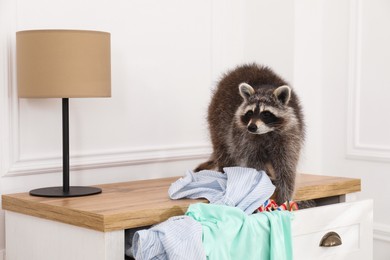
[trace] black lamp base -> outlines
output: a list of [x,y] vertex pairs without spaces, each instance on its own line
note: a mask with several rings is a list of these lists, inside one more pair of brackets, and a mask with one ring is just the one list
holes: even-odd
[[51,187],[35,189],[30,191],[29,194],[33,196],[48,197],[75,197],[92,195],[101,193],[103,191],[99,188],[94,187],[74,186],[70,186],[68,192],[64,192],[62,186],[57,186],[59,187]]

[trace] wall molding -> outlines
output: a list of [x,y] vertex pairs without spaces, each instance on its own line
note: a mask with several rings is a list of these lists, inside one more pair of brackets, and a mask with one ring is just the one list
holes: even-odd
[[[9,124],[1,124],[0,135],[1,141],[1,173],[3,177],[11,177],[49,173],[62,171],[62,158],[49,156],[30,159],[23,159],[20,154],[19,147],[19,108],[18,99],[16,93],[15,76],[13,72],[15,71],[15,50],[11,47],[15,45],[15,37],[11,36],[16,32],[11,30],[3,33],[7,39],[1,51],[7,53],[7,61],[0,67],[4,80],[5,88],[0,94],[1,106],[1,118]],[[150,163],[200,159],[207,158],[211,153],[211,148],[209,144],[191,144],[193,145],[149,147],[139,147],[134,149],[120,150],[98,151],[87,152],[83,154],[75,154],[70,156],[70,167],[72,171],[134,165],[146,164]]]
[[[160,162],[167,162],[184,160],[207,159],[211,153],[211,147],[207,144],[202,145],[180,146],[150,147],[131,150],[117,150],[101,152],[93,152],[83,155],[75,155],[70,157],[70,169],[73,171],[89,169],[94,169],[112,167],[146,164]],[[62,172],[62,161],[61,157],[40,157],[42,158],[18,160],[19,161],[14,162],[4,177],[8,177],[32,175],[56,172]]]
[[[7,13],[2,16],[0,20],[1,32],[2,39],[0,43],[0,52],[5,54],[6,59],[0,65],[0,71],[3,80],[0,83],[4,85],[0,92],[1,109],[0,116],[2,122],[0,128],[0,150],[1,154],[0,173],[0,177],[11,177],[42,174],[62,171],[62,161],[61,157],[46,156],[30,159],[25,159],[20,151],[19,100],[17,96],[16,75],[15,76],[16,68],[15,64],[16,56],[16,51],[17,11],[17,5],[15,1],[5,0]],[[88,151],[79,151],[80,154],[71,154],[70,165],[72,171],[143,164],[159,162],[166,162],[207,158],[211,152],[210,144],[199,143],[179,146],[141,147],[118,150]],[[211,41],[211,48],[214,49],[215,42]],[[213,0],[210,5],[211,9],[215,3]],[[214,21],[210,20],[212,27]],[[214,66],[209,69],[213,70]]]
[[14,160],[17,150],[14,145],[17,135],[14,130],[18,123],[17,118],[13,115],[18,114],[17,105],[18,107],[15,91],[15,56],[15,37],[17,14],[17,2],[8,0],[3,2],[2,10],[0,13],[0,33],[1,37],[0,48],[0,52],[4,58],[0,65],[0,72],[2,80],[0,83],[0,114],[1,123],[0,130],[0,175],[3,176],[7,171]]
[[362,42],[362,0],[358,0],[354,1],[350,1],[351,10],[350,15],[349,40],[349,61],[348,65],[349,69],[348,85],[347,132],[347,146],[346,157],[352,159],[375,161],[383,161],[390,162],[390,146],[371,145],[371,144],[362,143],[360,139],[360,113],[361,105],[360,107],[361,85],[361,64]]
[[373,231],[374,235],[373,233],[374,240],[378,240],[390,243],[390,225],[387,225],[379,223],[374,223]]

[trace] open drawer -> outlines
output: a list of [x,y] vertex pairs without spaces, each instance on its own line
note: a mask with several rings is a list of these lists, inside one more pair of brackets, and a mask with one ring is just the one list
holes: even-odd
[[[334,260],[340,259],[345,260],[355,260],[360,259],[365,260],[372,259],[373,234],[372,233],[373,205],[372,200],[364,200],[355,202],[341,203],[301,210],[294,212],[294,219],[292,222],[293,248],[294,252],[294,259],[299,260],[321,260],[325,259]],[[336,232],[341,239],[342,244],[328,247],[320,246],[320,242],[328,232]]]

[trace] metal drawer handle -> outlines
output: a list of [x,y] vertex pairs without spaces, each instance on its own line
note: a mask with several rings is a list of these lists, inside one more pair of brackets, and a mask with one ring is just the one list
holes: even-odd
[[319,245],[321,247],[331,247],[340,246],[342,243],[341,237],[335,232],[327,232],[322,238]]

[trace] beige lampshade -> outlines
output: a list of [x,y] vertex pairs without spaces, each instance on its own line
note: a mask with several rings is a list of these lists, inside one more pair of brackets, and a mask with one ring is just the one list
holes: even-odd
[[30,30],[16,32],[17,77],[18,93],[19,97],[26,98],[62,98],[85,97],[111,97],[111,75],[110,52],[110,34],[105,32],[77,30]]

